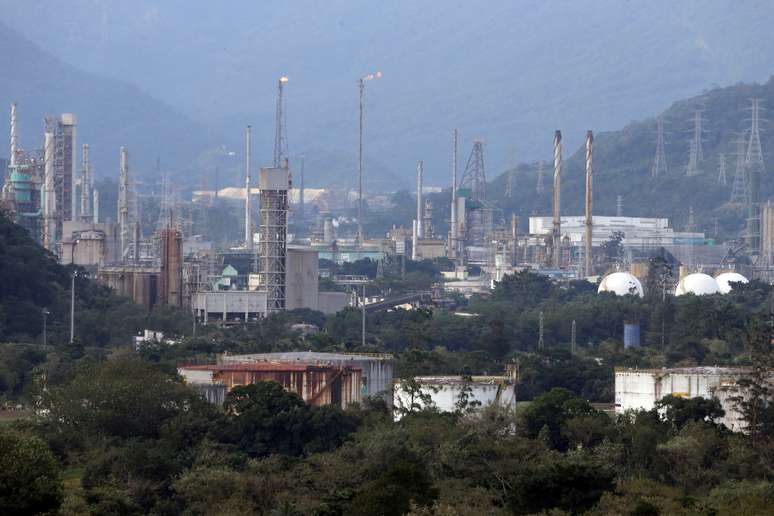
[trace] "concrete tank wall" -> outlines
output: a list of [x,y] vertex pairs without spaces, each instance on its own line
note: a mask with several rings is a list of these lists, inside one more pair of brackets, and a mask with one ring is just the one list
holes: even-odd
[[286,274],[286,309],[289,310],[301,308],[318,309],[319,274],[318,269],[319,265],[318,254],[316,250],[309,248],[289,247],[287,251]]

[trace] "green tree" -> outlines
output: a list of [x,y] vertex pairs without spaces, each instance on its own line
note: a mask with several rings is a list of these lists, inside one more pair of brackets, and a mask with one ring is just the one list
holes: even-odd
[[679,430],[687,423],[691,421],[699,421],[714,422],[715,420],[724,416],[725,412],[717,399],[698,397],[688,399],[672,395],[668,395],[656,402],[656,408],[659,412],[663,411],[665,419],[675,428]]
[[437,490],[433,487],[431,478],[424,467],[420,462],[404,458],[396,458],[381,475],[375,479],[365,483],[352,501],[352,507],[349,513],[355,516],[399,516],[409,512],[412,502],[417,505],[424,506],[430,505],[437,498]]
[[0,430],[0,514],[30,514],[53,513],[59,508],[63,498],[63,487],[60,479],[59,464],[46,444],[40,439],[9,430]]

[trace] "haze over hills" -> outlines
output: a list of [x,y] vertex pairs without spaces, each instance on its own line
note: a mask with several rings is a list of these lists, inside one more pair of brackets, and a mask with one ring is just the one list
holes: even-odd
[[[333,180],[353,184],[357,136],[357,77],[379,68],[385,77],[366,86],[366,187],[387,188],[412,185],[415,160],[424,159],[427,178],[437,184],[448,181],[450,128],[459,126],[463,138],[460,153],[463,161],[475,136],[486,140],[486,157],[490,178],[514,163],[550,157],[553,129],[563,128],[568,149],[579,145],[588,127],[600,132],[658,112],[676,99],[691,96],[714,84],[727,85],[742,81],[765,80],[774,66],[774,34],[768,28],[774,5],[763,1],[686,2],[656,1],[636,6],[620,2],[513,2],[501,0],[486,3],[437,1],[419,3],[403,0],[371,5],[342,0],[289,3],[276,0],[231,4],[227,7],[202,0],[140,0],[130,3],[77,0],[64,3],[30,2],[5,4],[0,18],[68,63],[139,86],[205,127],[214,144],[222,143],[241,154],[243,125],[254,125],[256,162],[270,161],[276,79],[282,72],[288,74],[288,123],[291,155],[306,154],[308,184],[321,184]],[[144,131],[172,155],[189,141],[173,131]],[[238,163],[231,163],[222,180],[235,181],[239,175]],[[183,168],[186,160],[166,158],[161,159]]]
[[[751,98],[760,98],[762,111],[761,142],[766,167],[761,179],[761,198],[764,202],[774,194],[771,165],[774,151],[774,132],[769,118],[774,105],[774,78],[763,84],[743,84],[717,89],[676,102],[661,113],[665,128],[665,149],[669,173],[657,178],[651,177],[651,169],[656,152],[657,122],[655,116],[631,123],[619,130],[594,134],[594,197],[595,215],[616,215],[616,196],[622,195],[625,214],[633,216],[666,216],[679,228],[685,228],[690,206],[694,207],[696,228],[704,231],[710,236],[715,236],[715,221],[722,236],[733,238],[743,226],[746,214],[728,206],[736,165],[736,142],[739,137],[749,138]],[[537,163],[515,167],[513,176],[514,194],[512,199],[505,199],[507,173],[500,175],[489,185],[490,199],[507,214],[514,212],[525,218],[535,212],[548,216],[550,212],[553,161],[546,160],[544,164],[544,194],[536,195]],[[585,148],[564,147],[565,159],[562,170],[562,214],[582,215],[583,211],[583,198],[585,175]],[[690,140],[693,128],[693,113],[701,109],[703,122],[703,147],[704,161],[699,165],[700,175],[690,177],[686,175]],[[720,153],[726,156],[728,185],[723,186],[718,183]]]
[[[207,139],[205,129],[173,108],[141,91],[139,87],[114,79],[107,79],[72,66],[44,51],[18,33],[0,23],[0,67],[8,72],[0,75],[0,113],[8,113],[11,101],[19,102],[18,126],[20,146],[29,150],[42,147],[43,135],[43,119],[46,114],[57,115],[64,112],[76,113],[78,126],[78,144],[89,142],[92,162],[98,176],[117,175],[120,145],[128,146],[130,154],[130,166],[139,176],[155,168],[156,158],[163,155],[164,166],[174,163],[182,171],[194,161],[190,158],[206,149]],[[2,142],[8,142],[8,123],[2,123]],[[7,156],[6,145],[0,155]]]

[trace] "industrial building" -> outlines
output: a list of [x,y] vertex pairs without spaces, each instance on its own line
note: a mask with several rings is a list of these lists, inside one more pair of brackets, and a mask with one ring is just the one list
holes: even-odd
[[[617,232],[623,233],[624,237],[622,244],[626,246],[641,247],[653,247],[668,246],[692,243],[697,244],[705,244],[705,237],[703,233],[697,232],[678,232],[669,226],[669,221],[665,218],[593,216],[592,247],[600,247],[606,242]],[[580,246],[584,243],[586,230],[585,216],[561,216],[561,230],[563,238],[566,237],[572,246]],[[551,217],[534,216],[529,218],[529,234],[537,236],[546,236],[551,234],[553,225]]]
[[267,353],[236,355],[222,355],[218,357],[218,362],[224,364],[233,364],[261,362],[277,362],[303,364],[328,364],[341,367],[346,366],[361,370],[361,398],[377,396],[381,397],[391,405],[393,400],[393,366],[392,355],[386,354],[323,353],[308,351],[305,352],[289,352]]
[[248,385],[264,381],[274,381],[280,383],[284,389],[297,394],[308,404],[318,406],[331,404],[344,408],[361,401],[362,370],[353,367],[328,364],[318,364],[275,361],[256,361],[243,363],[227,363],[196,365],[182,365],[178,367],[178,372],[187,384],[198,390],[210,402],[220,404],[224,401],[226,394],[236,386]]
[[[489,405],[496,405],[503,408],[514,409],[516,405],[516,388],[518,380],[516,369],[512,367],[505,376],[474,376],[470,377],[454,376],[439,376],[415,377],[412,381],[419,385],[419,392],[412,392],[406,381],[396,381],[394,389],[394,396],[395,418],[399,420],[403,412],[409,411],[413,408],[426,409],[436,409],[441,412],[453,412],[458,410],[459,403],[463,396],[467,396],[468,403],[474,402],[480,407],[485,407]],[[430,400],[429,404],[424,403],[416,394]]]
[[686,398],[702,397],[707,399],[714,398],[719,401],[726,414],[718,421],[733,431],[744,431],[744,421],[735,399],[747,397],[747,388],[738,382],[749,376],[751,370],[744,368],[720,367],[691,367],[693,368],[651,369],[615,369],[615,411],[620,414],[630,410],[650,410],[654,408],[657,401],[668,395]]

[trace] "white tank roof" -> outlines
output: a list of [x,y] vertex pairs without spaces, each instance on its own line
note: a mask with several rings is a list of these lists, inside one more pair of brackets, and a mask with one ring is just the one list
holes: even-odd
[[598,293],[605,292],[612,292],[619,296],[634,295],[641,297],[644,295],[642,286],[639,280],[631,274],[624,272],[615,272],[604,277],[598,288]]
[[703,273],[694,273],[688,275],[681,279],[676,288],[675,295],[679,296],[687,294],[693,294],[697,296],[715,294],[721,291],[715,279],[708,275]]
[[715,278],[717,283],[720,291],[723,295],[729,293],[732,289],[731,283],[749,283],[748,279],[742,275],[736,272],[727,272],[719,274]]

